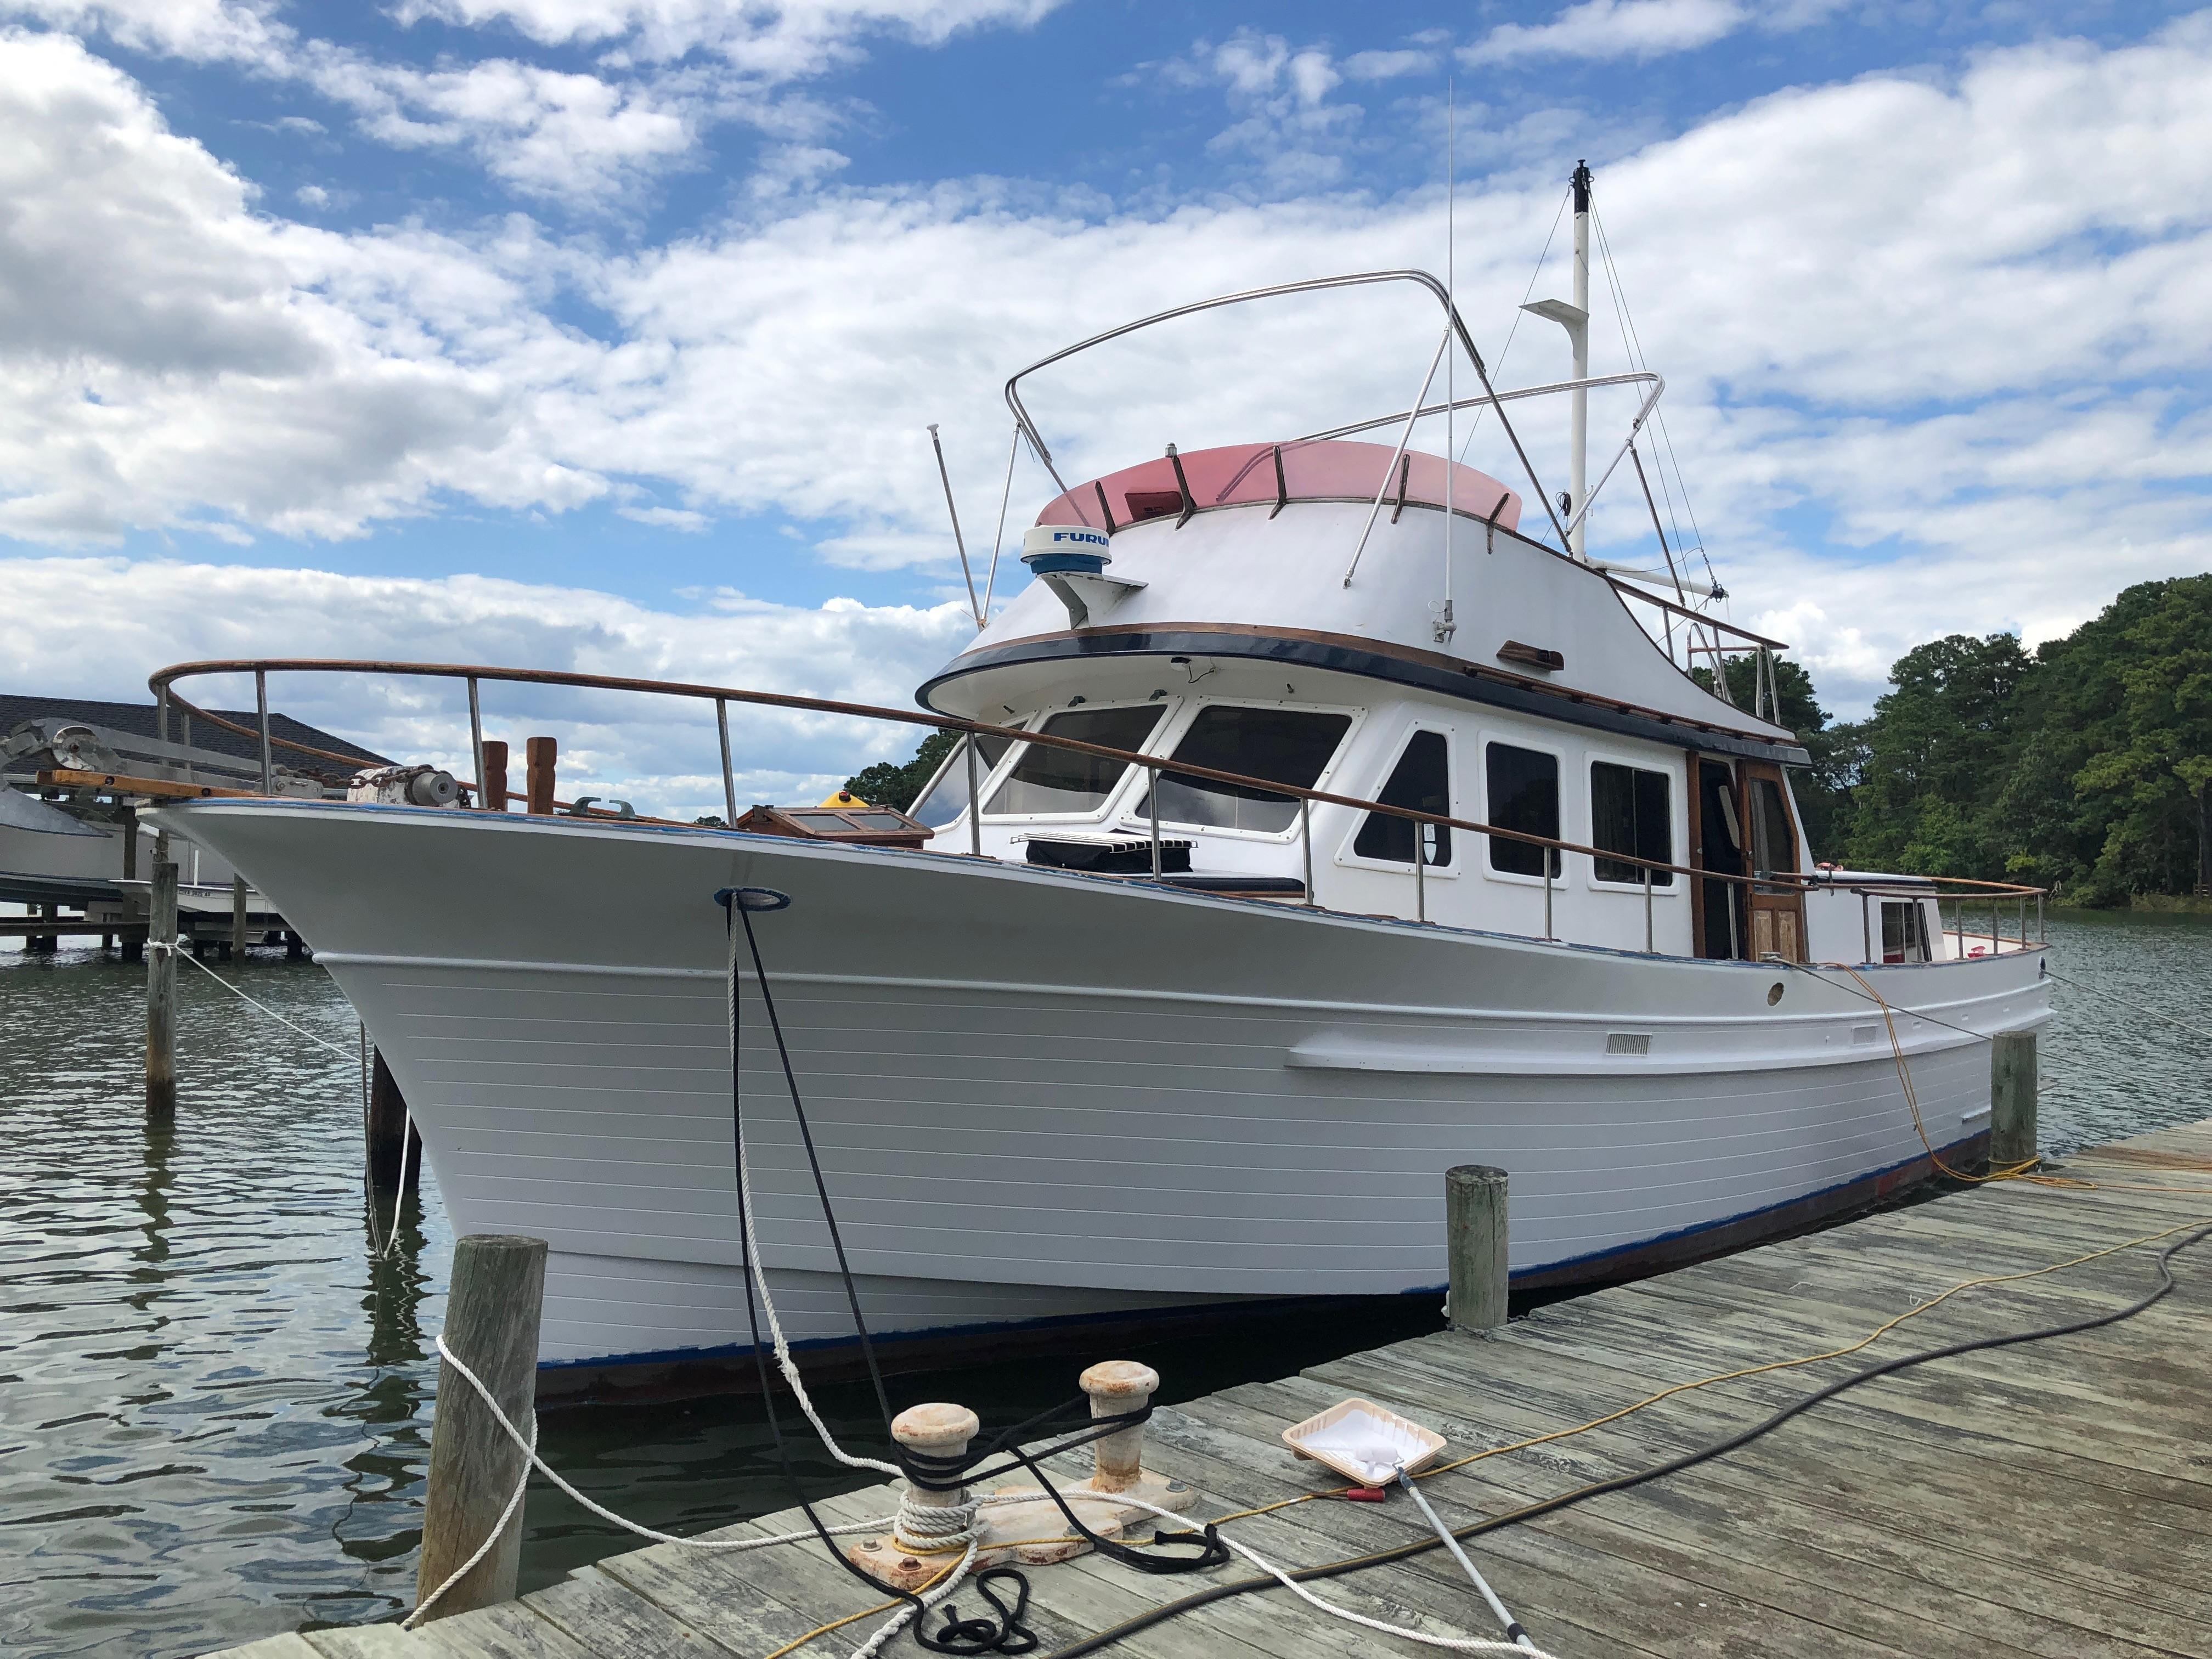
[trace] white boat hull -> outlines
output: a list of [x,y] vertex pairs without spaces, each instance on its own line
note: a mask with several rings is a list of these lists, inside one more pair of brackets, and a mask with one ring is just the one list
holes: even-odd
[[[789,893],[792,908],[755,919],[773,991],[871,1328],[908,1334],[1284,1297],[1403,1294],[1443,1281],[1443,1171],[1471,1162],[1510,1171],[1510,1263],[1518,1283],[1600,1278],[1786,1224],[1921,1171],[1924,1154],[1879,1013],[1839,973],[1655,957],[1211,896],[1000,862],[752,836],[356,805],[204,800],[173,814],[273,898],[359,1008],[409,1100],[457,1230],[538,1235],[553,1246],[542,1358],[553,1364],[673,1358],[748,1345],[734,1199],[724,921],[714,890],[739,884]],[[1976,960],[1861,969],[1893,1004],[1933,1018],[1899,1018],[1929,1143],[1957,1147],[1987,1131],[1990,1032],[2034,1026],[2049,1012],[2039,951]],[[796,1340],[849,1341],[852,1326],[763,1010],[747,971],[740,1068],[766,1265]]]

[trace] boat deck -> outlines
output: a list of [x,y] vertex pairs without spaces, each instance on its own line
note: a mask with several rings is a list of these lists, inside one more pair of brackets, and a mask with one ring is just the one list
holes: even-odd
[[[2139,1317],[2087,1333],[1945,1360],[1870,1383],[1697,1468],[1473,1540],[1470,1553],[1540,1647],[1565,1659],[1622,1656],[2212,1656],[2212,1240],[2175,1259],[2176,1290]],[[1447,1435],[1452,1457],[1583,1424],[1668,1385],[1846,1345],[1964,1279],[2025,1272],[2212,1218],[2212,1120],[2078,1154],[2062,1166],[2094,1190],[2002,1182],[1550,1306],[1485,1335],[1431,1335],[1158,1410],[1147,1428],[1146,1464],[1200,1489],[1197,1516],[1217,1516],[1313,1492],[1322,1472],[1287,1453],[1280,1430],[1352,1394],[1390,1405]],[[713,1556],[664,1546],[612,1557],[514,1602],[438,1621],[410,1636],[390,1626],[275,1638],[232,1652],[229,1659],[761,1659],[871,1599],[815,1546]],[[1966,1290],[1855,1355],[1705,1386],[1577,1437],[1491,1457],[1423,1483],[1445,1519],[1459,1524],[1678,1456],[1882,1358],[2120,1308],[2157,1284],[2154,1253],[2179,1232],[2058,1272]],[[1223,1601],[1116,1643],[1130,1659],[1328,1659],[1428,1650],[1324,1617],[1279,1588]],[[1228,1524],[1224,1531],[1286,1566],[1313,1565],[1431,1537],[1414,1505],[1400,1492],[1381,1505],[1325,1498]],[[1200,1587],[1207,1577],[1156,1578],[1088,1557],[1029,1571],[1044,1656]],[[1313,1587],[1356,1611],[1441,1634],[1499,1635],[1472,1588],[1441,1549]],[[798,1659],[852,1654],[879,1615],[807,1643]],[[892,1502],[877,1487],[823,1505],[839,1520],[886,1513]],[[804,1525],[795,1510],[714,1535],[762,1535]],[[1211,1577],[1250,1575],[1241,1560]],[[904,1633],[887,1650],[920,1651]]]

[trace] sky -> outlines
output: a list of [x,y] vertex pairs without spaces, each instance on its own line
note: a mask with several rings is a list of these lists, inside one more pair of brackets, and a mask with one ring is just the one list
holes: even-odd
[[[1570,169],[1588,157],[1617,291],[1600,271],[1593,370],[1645,360],[1665,375],[1668,515],[1728,589],[1733,620],[1791,641],[1832,710],[1863,714],[1903,650],[1947,631],[2063,635],[2130,583],[2212,568],[2212,12],[2154,4],[1682,0],[1263,6],[1123,0],[0,0],[0,690],[135,699],[161,663],[249,654],[480,661],[743,685],[898,705],[973,632],[927,428],[939,424],[962,521],[980,564],[1009,502],[1001,597],[1025,579],[1010,550],[1052,488],[1026,457],[1008,471],[1007,374],[1109,324],[1218,291],[1359,268],[1448,265],[1475,338],[1509,385],[1565,376],[1565,335],[1516,307],[1569,289],[1560,210]],[[1072,478],[1183,447],[1266,439],[1405,405],[1431,344],[1410,291],[1219,313],[1039,376],[1031,405]],[[562,721],[565,774],[668,811],[719,806],[711,731],[682,706],[499,693],[493,735]],[[459,762],[465,726],[444,688],[302,679],[276,686],[276,704],[398,756]],[[808,719],[739,720],[740,798],[788,800],[912,745],[909,734]],[[1591,515],[1594,554],[1643,562],[1652,545],[1641,495],[1617,489]],[[1557,416],[1529,415],[1540,467],[1565,471]],[[1597,395],[1593,448],[1617,442],[1630,406]],[[210,702],[251,702],[246,687],[206,682]]]

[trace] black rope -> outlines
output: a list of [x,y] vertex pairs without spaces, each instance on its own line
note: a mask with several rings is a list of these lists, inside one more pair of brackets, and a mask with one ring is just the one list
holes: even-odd
[[[1051,1407],[954,1456],[915,1452],[890,1433],[892,1414],[769,981],[751,917],[753,911],[787,908],[789,896],[769,889],[729,888],[716,892],[733,945],[736,923],[740,921],[865,1362],[893,1455],[911,1486],[924,1491],[951,1491],[1025,1468],[1060,1510],[1071,1528],[1098,1553],[1154,1575],[1195,1571],[1226,1563],[1229,1552],[1213,1528],[1155,1535],[1157,1545],[1195,1550],[1188,1555],[1139,1551],[1087,1527],[1038,1465],[1042,1461],[1149,1420],[1152,1405],[1092,1419],[1085,1427],[1032,1455],[1018,1443],[1033,1430],[1088,1405],[1082,1397]],[[988,1653],[1019,1656],[1036,1650],[1038,1638],[1020,1621],[1029,1601],[1029,1582],[1017,1569],[988,1568],[971,1581],[1000,1617],[961,1620],[948,1601],[946,1625],[933,1637],[921,1622],[926,1608],[920,1594],[885,1583],[848,1559],[802,1489],[781,1427],[756,1304],[745,1182],[737,1184],[740,1259],[752,1350],[769,1425],[781,1472],[813,1530],[836,1561],[857,1580],[908,1603],[915,1612],[912,1634],[924,1649],[966,1659]],[[728,989],[733,1159],[744,1160],[740,977],[732,971]],[[1014,1605],[1008,1609],[985,1583],[1011,1582],[1017,1587]],[[992,1469],[980,1467],[1003,1453],[1013,1460]]]
[[[2172,1256],[2212,1235],[2210,1224],[2168,1245],[2156,1258],[2160,1282],[2137,1301],[2116,1310],[2021,1332],[1968,1340],[1904,1356],[1863,1369],[1819,1389],[1744,1430],[1653,1468],[1609,1479],[1454,1530],[1453,1537],[1463,1540],[1534,1520],[1602,1495],[1625,1491],[1678,1473],[1740,1449],[1819,1404],[1879,1377],[1942,1358],[2087,1332],[2118,1322],[2151,1308],[2176,1287],[2170,1265]],[[1218,1584],[1143,1613],[1057,1650],[1048,1659],[1079,1659],[1179,1615],[1233,1596],[1279,1587],[1281,1580],[1267,1575]],[[1393,1564],[1442,1547],[1442,1540],[1434,1536],[1395,1547],[1290,1572],[1288,1577],[1301,1583],[1332,1578],[1375,1566]]]
[[[969,1582],[999,1614],[997,1621],[988,1618],[959,1620],[957,1607],[949,1601],[945,1603],[946,1623],[933,1639],[924,1642],[934,1652],[961,1655],[999,1654],[1017,1655],[1035,1651],[1040,1642],[1035,1632],[1022,1623],[1031,1592],[1026,1576],[1015,1569],[998,1565],[975,1574]],[[991,1592],[991,1583],[1011,1580],[1015,1588],[1015,1601],[1010,1608]]]

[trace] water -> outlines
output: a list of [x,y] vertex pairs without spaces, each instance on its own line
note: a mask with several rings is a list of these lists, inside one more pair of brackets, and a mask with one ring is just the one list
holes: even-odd
[[[341,1051],[324,1051],[246,1007],[190,966],[179,967],[179,1129],[149,1135],[141,1115],[143,971],[76,953],[44,959],[0,953],[0,1653],[188,1656],[293,1628],[388,1619],[410,1604],[434,1359],[451,1230],[434,1189],[410,1205],[397,1261],[371,1267],[361,1199],[356,1027],[333,985],[313,966],[260,961],[221,971]],[[2057,971],[2109,995],[2057,989],[2057,1023],[2043,1042],[2045,1143],[2059,1152],[2212,1114],[2211,1044],[2149,1018],[2144,1010],[2212,1026],[2212,917],[2073,915],[2052,920]],[[599,1500],[652,1526],[687,1533],[789,1504],[756,1401],[738,1401],[549,1413],[542,1433],[548,1457]],[[1213,1340],[1182,1332],[1148,1352],[1176,1398],[1275,1375],[1433,1325],[1426,1298],[1352,1322],[1297,1320]],[[892,1381],[893,1409],[926,1397],[960,1399],[1000,1425],[1070,1395],[1072,1363],[1049,1360]],[[632,1541],[544,1487],[528,1500],[526,1589]],[[861,1443],[875,1413],[861,1389],[822,1389],[833,1423]],[[792,1442],[802,1479],[817,1493],[850,1485],[809,1442]]]

